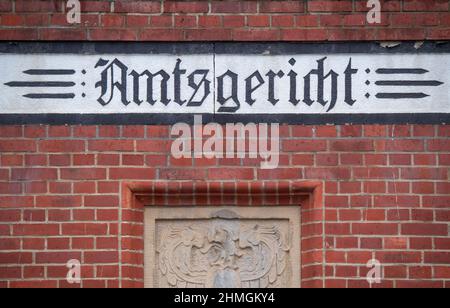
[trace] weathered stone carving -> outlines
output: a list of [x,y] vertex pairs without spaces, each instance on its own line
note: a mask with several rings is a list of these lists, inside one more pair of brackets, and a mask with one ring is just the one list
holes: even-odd
[[187,223],[179,222],[166,224],[159,229],[161,236],[157,247],[159,265],[162,281],[167,281],[167,285],[171,287],[184,287],[231,288],[252,287],[281,287],[289,274],[286,270],[290,245],[288,237],[281,227],[282,222],[274,223],[242,222],[235,220],[213,219],[212,221]]
[[[146,286],[161,287],[192,288],[257,288],[298,287],[299,279],[299,217],[289,217],[290,210],[282,211],[276,215],[265,212],[269,209],[254,208],[250,209],[238,209],[237,212],[226,210],[210,212],[206,209],[198,210],[185,218],[181,218],[185,212],[174,214],[182,209],[170,209],[174,212],[164,212],[166,215],[146,215]],[[298,224],[295,227],[293,221]]]

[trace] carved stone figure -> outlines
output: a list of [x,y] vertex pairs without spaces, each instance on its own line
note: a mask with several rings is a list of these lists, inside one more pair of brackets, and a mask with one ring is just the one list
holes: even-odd
[[294,280],[294,269],[292,265],[292,257],[299,258],[299,252],[292,254],[292,249],[298,249],[298,243],[293,243],[293,228],[289,218],[275,218],[271,219],[243,218],[231,211],[226,215],[217,215],[208,219],[200,217],[196,219],[155,219],[155,225],[151,229],[155,236],[152,252],[155,265],[152,277],[154,286],[161,287],[190,288],[265,288],[290,287]]

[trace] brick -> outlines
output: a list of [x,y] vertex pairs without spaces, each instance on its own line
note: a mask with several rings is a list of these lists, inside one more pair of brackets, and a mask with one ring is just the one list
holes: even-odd
[[151,168],[111,168],[109,172],[109,179],[115,180],[120,179],[140,179],[144,180],[147,179],[147,180],[155,178],[156,174],[156,173],[155,169]]
[[42,152],[53,152],[51,153],[58,152],[62,153],[73,152],[84,152],[85,148],[85,142],[81,140],[44,140],[38,142],[39,146],[39,151]]
[[327,145],[326,141],[320,140],[283,140],[282,143],[282,148],[284,151],[291,152],[315,152],[324,151],[327,149]]
[[12,11],[12,4],[11,0],[1,0],[0,3],[0,12],[8,12]]
[[70,155],[62,154],[52,154],[50,155],[49,156],[49,165],[52,166],[66,166],[70,165],[71,159]]
[[165,153],[169,151],[170,151],[171,144],[169,141],[163,140],[151,140],[139,141],[140,140],[136,141],[136,150],[139,152],[161,153]]
[[420,205],[420,198],[417,196],[389,195],[377,195],[379,196],[374,196],[374,206],[379,207],[401,207],[405,208],[410,207],[419,207]]
[[77,126],[73,127],[73,136],[76,138],[93,138],[97,136],[97,127],[95,126]]
[[101,29],[89,29],[89,31],[88,35],[90,36],[91,40],[98,41],[112,40],[127,41],[136,41],[138,37],[138,33],[137,33],[136,29],[107,29],[103,28]]
[[247,17],[247,25],[250,27],[266,27],[270,26],[270,16],[266,15],[251,15]]
[[14,239],[4,238],[0,243],[0,251],[3,250],[20,250],[21,244],[21,243],[20,239]]
[[424,142],[421,140],[383,140],[381,141],[376,141],[376,149],[377,151],[402,152],[423,152],[425,148]]
[[84,253],[84,257],[85,263],[90,264],[98,264],[117,263],[118,261],[118,253],[113,251],[96,251],[94,252],[86,252]]
[[61,252],[37,252],[36,255],[36,262],[39,263],[45,263],[43,264],[50,263],[57,263],[66,264],[68,260],[75,259],[81,260],[81,252],[63,251]]
[[447,170],[442,168],[404,168],[402,169],[401,170],[401,176],[403,179],[418,180],[422,179],[425,180],[442,180],[447,179]]
[[99,137],[108,137],[112,138],[116,137],[120,137],[120,127],[118,126],[113,126],[103,125],[98,127],[98,133]]
[[21,183],[6,183],[0,182],[0,195],[3,194],[9,195],[14,194],[20,194],[22,191],[22,187]]
[[448,266],[437,266],[435,267],[434,268],[434,278],[449,279],[450,279],[450,267]]
[[87,34],[85,30],[69,29],[39,29],[39,36],[41,40],[64,40],[68,41],[73,40],[86,40],[87,38]]
[[59,2],[54,0],[43,1],[39,0],[16,0],[15,3],[15,8],[16,12],[61,12],[62,10],[62,3]]
[[0,208],[16,208],[29,207],[33,207],[34,205],[34,198],[31,196],[0,196]]
[[47,248],[50,250],[68,250],[70,247],[70,239],[68,238],[51,238],[47,239]]
[[153,27],[167,27],[169,28],[173,26],[173,16],[166,16],[162,15],[164,16],[151,16],[150,19],[150,25]]
[[44,166],[48,164],[47,160],[47,156],[45,155],[39,154],[41,155],[25,155],[25,165],[28,166]]
[[428,140],[427,142],[428,150],[434,152],[450,152],[450,144],[449,140],[441,139],[434,139],[432,140]]
[[351,175],[350,169],[344,168],[307,168],[305,171],[305,178],[325,180],[325,179],[332,180],[346,180],[350,179]]
[[284,41],[322,41],[328,39],[328,32],[324,29],[283,29],[281,32],[281,39]]
[[23,221],[28,222],[34,222],[45,221],[46,219],[46,215],[45,210],[34,210],[29,209],[31,210],[24,210],[23,213]]
[[327,126],[317,126],[315,130],[316,136],[317,137],[336,137],[337,135],[337,128],[338,127],[329,125]]
[[61,229],[62,227],[62,235],[74,236],[101,235],[106,235],[108,230],[108,225],[104,223],[100,223],[96,222],[97,223],[72,223],[62,224]]
[[130,140],[93,140],[88,142],[88,147],[90,151],[104,152],[123,151],[133,151],[134,149],[134,141]]
[[139,126],[131,125],[133,126],[127,125],[129,126],[124,126],[122,130],[122,137],[129,138],[143,138],[145,135],[145,129],[143,126]]
[[330,154],[326,153],[328,154],[317,154],[316,157],[316,165],[319,166],[337,166],[339,161],[339,157],[338,154]]
[[420,263],[421,261],[421,253],[419,252],[409,252],[403,251],[402,253],[398,253],[398,251],[377,251],[375,254],[375,258],[377,259],[384,264],[401,263],[399,264],[405,263],[403,264],[410,263]]
[[[280,37],[280,33],[279,29],[261,29],[254,28],[250,29],[236,29],[231,32],[233,42],[234,41],[277,41]],[[228,37],[228,32],[220,39],[225,40],[230,40]]]
[[406,11],[425,11],[429,12],[434,11],[448,11],[449,9],[449,4],[447,1],[443,0],[432,1],[422,0],[405,0],[403,9]]
[[100,165],[112,166],[116,166],[120,164],[120,155],[118,154],[98,154],[97,157],[97,164]]
[[84,199],[84,205],[87,207],[114,207],[118,206],[119,202],[119,200],[118,196],[112,195],[102,195],[94,196],[96,195],[93,195],[89,196],[85,196]]
[[360,241],[360,248],[365,249],[381,249],[382,247],[382,239],[380,238],[361,238]]
[[36,199],[36,206],[39,207],[78,207],[82,206],[82,203],[81,196],[67,195],[54,195],[50,196],[37,196]]
[[194,41],[203,40],[208,41],[227,40],[231,40],[232,38],[232,34],[231,30],[227,29],[189,29],[184,31],[184,36],[185,40],[190,41]]
[[173,18],[175,18],[174,23],[175,21],[175,27],[180,28],[189,28],[196,27],[197,23],[197,19],[196,16],[182,15],[178,15]]
[[49,192],[53,194],[70,194],[72,189],[72,185],[71,183],[61,182],[52,182],[50,183],[49,184]]
[[63,168],[65,169],[61,169],[61,179],[72,180],[93,180],[106,179],[106,169],[102,168]]
[[126,18],[126,23],[127,27],[137,27],[139,28],[147,26],[149,23],[149,18],[148,16],[134,15],[127,15]]
[[310,0],[312,1],[308,1],[308,11],[311,12],[351,12],[352,10],[352,1],[348,0],[338,1],[326,1]]
[[339,140],[337,141],[332,141],[330,144],[330,150],[333,151],[356,152],[355,151],[359,152],[364,151],[372,151],[374,150],[373,141],[369,140]]
[[410,241],[410,248],[413,249],[431,249],[432,247],[432,240],[429,238],[422,238],[418,237],[420,238],[411,238]]
[[446,251],[448,252],[425,252],[424,257],[424,261],[425,263],[438,264],[449,264],[450,262],[450,252]]
[[32,261],[32,254],[28,252],[12,252],[14,253],[6,252],[0,252],[0,264],[13,264],[17,265],[18,264],[24,264],[31,263]]
[[257,3],[254,1],[238,1],[240,2],[227,0],[225,1],[212,1],[211,4],[211,13],[232,13],[236,14],[243,13],[256,13],[257,11]]
[[9,286],[9,287],[14,288],[33,288],[31,289],[38,288],[46,289],[49,288],[56,288],[58,282],[55,280],[32,280],[30,281],[10,281]]
[[264,1],[260,3],[260,12],[267,13],[303,13],[304,11],[304,2],[302,1]]
[[166,1],[168,2],[164,2],[164,7],[163,9],[165,13],[207,13],[209,9],[208,3],[206,2],[188,1]]
[[28,278],[44,278],[45,276],[45,267],[43,266],[25,266],[23,272],[23,278],[27,279]]
[[37,40],[38,38],[38,31],[35,29],[29,28],[11,29],[13,28],[9,29],[0,29],[0,40],[6,41],[7,40]]
[[448,207],[450,203],[450,196],[448,195],[446,196],[424,196],[423,199],[423,207],[438,208],[448,208]]
[[413,156],[414,162],[413,164],[416,165],[430,165],[428,166],[436,165],[437,161],[437,159],[436,155],[432,154],[417,154]]
[[118,13],[139,13],[143,14],[154,13],[161,13],[161,1],[135,1],[125,0],[121,0],[114,3],[114,11]]
[[40,238],[27,237],[27,238],[22,239],[22,245],[23,249],[30,250],[44,250],[46,245],[46,241],[45,238],[40,237]]
[[215,168],[213,169],[209,169],[208,172],[208,178],[213,180],[224,179],[233,179],[250,180],[254,178],[254,173],[253,169],[249,168],[239,168],[234,169],[226,168]]
[[142,29],[139,35],[139,39],[145,41],[180,41],[184,39],[184,34],[182,30],[178,29]]
[[201,180],[205,178],[206,176],[206,170],[196,169],[175,169],[171,168],[173,169],[164,169],[160,170],[159,178],[161,179],[170,180]]
[[10,140],[6,139],[0,141],[0,152],[35,152],[36,150],[36,142],[32,140]]
[[271,16],[271,23],[272,27],[285,27],[289,28],[290,27],[294,27],[295,23],[295,19],[294,16],[278,15],[274,15],[276,16]]
[[[22,137],[23,135],[23,131],[22,126],[1,126],[0,129],[0,138],[15,138]],[[3,17],[2,15],[2,21],[3,19],[4,15]]]
[[13,235],[18,236],[52,236],[59,235],[59,225],[55,224],[44,223],[40,224],[22,224],[14,225],[13,228]]
[[6,210],[2,209],[0,212],[0,222],[9,222],[20,221],[21,217],[21,211],[19,210]]
[[354,234],[371,235],[394,235],[398,234],[398,228],[397,224],[387,223],[353,223],[352,226],[352,231]]
[[23,155],[19,154],[1,154],[0,158],[0,162],[2,166],[21,166],[23,165],[24,157]]

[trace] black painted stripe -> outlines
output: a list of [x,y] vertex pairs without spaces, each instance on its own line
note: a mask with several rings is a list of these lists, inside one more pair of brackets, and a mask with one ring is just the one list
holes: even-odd
[[[334,124],[338,125],[351,124],[450,124],[450,114],[436,113],[428,113],[424,114],[412,113],[406,114],[300,114],[296,115],[292,114],[254,114],[250,115],[236,114],[202,114],[203,118],[203,123],[209,123],[214,122],[222,124],[231,123],[274,123],[298,125],[313,125]],[[0,125],[23,124],[74,125],[169,125],[181,122],[191,124],[194,122],[194,114],[0,114]]]
[[264,54],[277,55],[320,54],[358,54],[363,53],[372,54],[376,53],[383,54],[397,54],[406,53],[410,54],[433,53],[450,53],[450,42],[440,42],[426,41],[420,49],[415,48],[415,42],[405,42],[393,48],[382,48],[378,42],[334,42],[330,43],[280,42],[198,42],[78,42],[74,41],[56,42],[32,42],[16,41],[14,42],[0,42],[0,53],[27,54],[45,53],[50,54],[109,54],[113,53],[128,54],[198,54]]
[[381,86],[438,86],[443,84],[443,82],[431,80],[425,81],[421,81],[419,80],[415,81],[395,80],[383,80],[381,81],[376,81],[375,84]]
[[378,74],[424,74],[429,72],[428,70],[417,68],[379,68],[381,69],[377,69],[376,72]]
[[73,75],[77,72],[75,70],[67,69],[31,69],[23,72],[24,73],[30,75]]
[[11,87],[71,87],[75,86],[75,82],[65,82],[47,81],[43,82],[35,81],[12,81],[14,82],[9,82],[4,84]]
[[76,96],[75,95],[74,93],[57,93],[53,94],[37,93],[30,93],[32,94],[27,94],[23,95],[24,97],[32,99],[72,99]]
[[429,96],[428,94],[422,93],[377,93],[376,96],[377,98],[382,99],[419,99],[424,98]]

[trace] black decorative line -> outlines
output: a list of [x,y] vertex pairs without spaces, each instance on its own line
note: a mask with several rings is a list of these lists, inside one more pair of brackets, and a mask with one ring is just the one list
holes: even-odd
[[380,81],[376,81],[375,84],[381,86],[439,86],[443,84],[443,82],[433,80],[421,81],[415,81],[395,80],[390,80],[392,81],[386,80],[382,80]]
[[12,81],[14,82],[9,82],[4,84],[11,87],[71,87],[75,86],[75,82],[67,82],[47,81],[43,82],[25,81],[24,82],[18,81]]
[[[278,123],[311,125],[332,123],[337,125],[344,124],[450,124],[450,113],[379,113],[377,114],[215,114],[198,114],[203,116],[203,123],[209,123],[214,122],[222,124],[233,123]],[[153,113],[105,114],[79,114],[68,113],[64,114],[0,114],[0,125],[25,124],[38,124],[61,125],[67,124],[102,125],[169,125],[182,122],[192,125],[194,124],[194,113],[184,114],[157,114]]]
[[424,98],[429,96],[428,94],[422,93],[377,93],[376,96],[377,98],[382,99],[419,99]]
[[67,69],[31,69],[23,72],[24,73],[30,75],[73,75],[77,72],[75,70]]
[[75,95],[74,93],[58,93],[56,94],[27,94],[23,95],[24,97],[34,99],[72,99],[76,96]]
[[428,70],[415,68],[410,69],[408,68],[379,68],[381,69],[377,69],[376,72],[378,74],[424,74],[429,72]]

